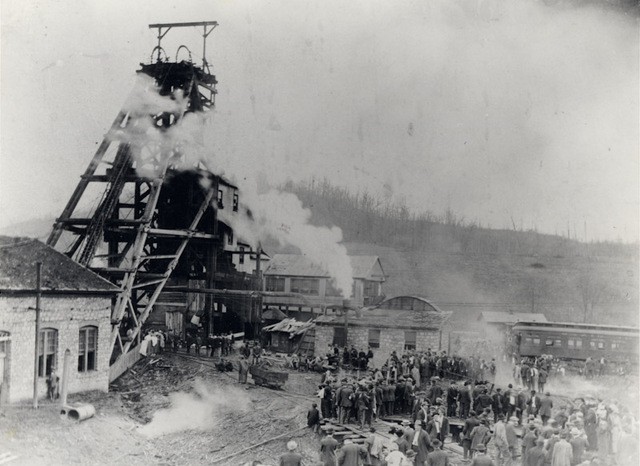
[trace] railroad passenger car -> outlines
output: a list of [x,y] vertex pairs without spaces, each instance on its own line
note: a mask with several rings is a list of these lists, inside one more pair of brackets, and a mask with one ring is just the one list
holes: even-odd
[[609,361],[622,361],[627,360],[637,364],[638,356],[640,329],[634,327],[556,322],[534,323],[518,322],[512,327],[513,339],[517,351],[520,356],[539,356],[543,354],[565,359],[585,360],[589,357],[596,359],[604,358]]

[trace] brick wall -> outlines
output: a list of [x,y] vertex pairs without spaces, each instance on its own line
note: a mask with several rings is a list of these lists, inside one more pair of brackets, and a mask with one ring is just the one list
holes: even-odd
[[[111,302],[110,298],[80,297],[46,297],[41,300],[41,329],[52,328],[58,330],[58,344],[55,364],[59,375],[62,379],[62,373],[65,349],[70,349],[70,377],[68,389],[70,393],[92,390],[108,391],[108,385],[110,350],[110,322]],[[5,365],[8,375],[9,395],[8,400],[12,402],[29,399],[33,396],[34,357],[35,337],[35,297],[10,297],[2,296],[0,300],[0,330],[10,332],[11,338],[9,353]],[[98,327],[96,370],[83,373],[78,373],[79,329],[89,325]],[[46,378],[39,378],[39,392],[41,396],[46,396]]]
[[[405,329],[384,328],[380,328],[380,348],[373,348],[374,357],[373,360],[373,367],[381,367],[386,361],[390,354],[394,351],[399,355],[404,354],[405,336]],[[433,350],[438,350],[438,345],[440,336],[438,330],[417,330],[416,345],[416,351],[426,351],[429,347]],[[368,345],[368,327],[361,327],[352,326],[348,328],[347,344],[355,346],[356,349],[367,351]],[[316,325],[315,348],[325,349],[333,340],[333,327],[324,325]],[[443,334],[443,345],[445,344]],[[442,349],[446,349],[445,345]]]

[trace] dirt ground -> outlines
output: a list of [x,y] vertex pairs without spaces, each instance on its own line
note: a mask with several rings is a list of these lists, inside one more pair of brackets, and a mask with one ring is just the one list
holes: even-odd
[[[313,400],[313,396],[299,396],[294,394],[313,394],[319,382],[319,374],[291,372],[284,391],[276,391],[254,385],[242,386],[237,383],[237,372],[221,373],[214,368],[212,359],[197,359],[166,353],[141,362],[116,382],[109,393],[91,393],[70,397],[70,403],[92,403],[97,410],[94,417],[78,424],[59,418],[60,405],[42,400],[39,410],[33,410],[30,405],[8,407],[0,415],[0,454],[16,457],[8,463],[14,465],[59,464],[160,464],[164,465],[205,464],[242,464],[258,458],[268,464],[277,464],[288,440],[295,438],[307,464],[315,464],[320,440],[306,428],[306,413]],[[244,453],[228,458],[232,454],[263,441],[292,431],[296,432]]]

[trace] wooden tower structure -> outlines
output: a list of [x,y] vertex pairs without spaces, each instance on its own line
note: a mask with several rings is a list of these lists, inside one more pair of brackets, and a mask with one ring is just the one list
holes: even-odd
[[[153,24],[148,27],[157,31],[158,44],[152,53],[152,63],[142,65],[138,73],[153,82],[153,96],[163,104],[125,105],[116,118],[111,128],[99,146],[48,238],[48,244],[62,251],[82,265],[90,268],[121,288],[113,306],[111,334],[112,363],[137,344],[144,324],[171,278],[174,284],[186,284],[188,279],[195,279],[208,288],[216,288],[216,274],[224,274],[224,264],[220,264],[226,235],[232,235],[228,227],[218,221],[218,209],[238,210],[237,188],[198,164],[185,171],[185,155],[178,144],[168,144],[157,141],[172,132],[189,114],[202,115],[214,107],[217,81],[211,71],[205,55],[208,36],[219,25],[213,21],[187,23]],[[184,46],[179,47],[174,60],[170,60],[160,42],[172,28],[202,27],[202,64],[191,62],[191,52]],[[178,62],[177,56],[185,48],[190,58]],[[148,139],[149,131],[159,137]]]

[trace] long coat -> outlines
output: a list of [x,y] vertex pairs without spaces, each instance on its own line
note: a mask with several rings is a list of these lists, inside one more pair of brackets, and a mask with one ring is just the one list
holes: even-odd
[[413,445],[413,437],[411,440],[412,449],[416,452],[415,464],[420,465],[424,464],[427,458],[429,451],[432,450],[432,445],[431,440],[429,436],[425,430],[421,429],[418,434],[417,445]]
[[338,442],[335,438],[327,436],[321,440],[321,452],[320,459],[323,465],[324,466],[336,466],[337,457],[335,451],[338,446]]
[[337,453],[337,464],[340,466],[362,466],[362,458],[366,456],[367,451],[363,447],[353,443],[344,445]]

